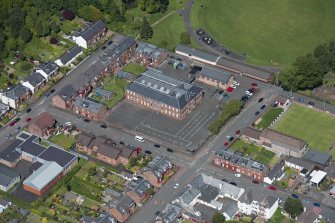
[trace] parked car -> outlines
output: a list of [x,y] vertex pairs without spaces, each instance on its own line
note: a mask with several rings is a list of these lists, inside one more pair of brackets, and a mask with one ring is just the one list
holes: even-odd
[[106,48],[106,46],[104,46],[103,45],[102,50],[105,50]]
[[264,187],[268,187],[268,184],[264,183],[262,183],[260,184]]
[[148,155],[152,154],[152,152],[148,150],[143,151],[147,154],[150,154]]
[[173,152],[175,151],[170,148],[167,148],[167,151],[172,153]]
[[222,180],[223,182],[227,182],[228,184],[228,180],[223,178]]
[[229,95],[227,94],[223,94],[223,98],[229,98]]
[[158,144],[154,144],[154,147],[159,148],[160,148],[160,145]]
[[255,116],[257,116],[261,113],[258,111],[257,111],[255,112]]
[[238,135],[239,135],[241,131],[240,130],[236,130],[235,134]]
[[259,181],[255,180],[253,180],[252,183],[257,184],[259,184]]
[[225,141],[224,146],[228,146],[229,144],[230,143],[226,142]]
[[89,123],[90,121],[90,119],[84,119],[84,123],[85,122]]
[[315,103],[311,101],[307,103],[311,106],[314,106],[315,104]]
[[227,90],[227,92],[233,92],[234,88],[230,87],[228,87]]
[[271,185],[270,184],[268,188],[273,191],[276,191],[277,189],[277,188]]
[[233,81],[233,85],[239,86],[241,84],[239,82],[235,81]]
[[310,203],[310,200],[305,198],[303,201],[303,202],[308,203]]
[[18,122],[22,119],[18,117],[19,118],[14,119],[14,122]]
[[244,92],[247,94],[245,95],[252,96],[253,94],[253,93],[249,91]]
[[110,45],[114,42],[110,40],[110,42],[109,40],[107,44]]
[[254,87],[257,87],[257,83],[252,83],[250,84]]
[[236,186],[238,185],[234,182],[229,182],[229,184]]
[[156,211],[155,214],[157,217],[160,213],[160,211]]
[[235,85],[231,85],[231,88],[236,89],[238,87]]
[[304,99],[303,98],[299,98],[298,101],[300,102],[304,102]]
[[29,122],[31,121],[31,118],[27,117],[29,118],[25,118],[27,119],[24,121]]
[[50,96],[50,93],[47,93],[43,96],[46,98]]
[[316,207],[320,207],[321,206],[320,203],[316,202],[312,204]]
[[241,177],[241,174],[240,173],[236,173],[235,176],[239,178]]
[[231,142],[235,139],[234,138],[232,135],[229,139],[230,143]]
[[263,101],[264,99],[265,98],[260,98],[258,101],[259,103]]
[[10,122],[9,126],[11,127],[15,125],[16,123],[17,122],[13,121],[11,122]]
[[261,110],[265,109],[266,105],[262,105],[260,108]]
[[50,92],[50,93],[54,93],[55,91],[55,89],[51,89]]
[[30,113],[32,109],[30,108],[29,107],[26,111],[26,113]]
[[125,142],[121,141],[118,143],[121,145],[125,145]]
[[299,198],[299,196],[295,194],[291,194],[291,197],[297,199]]
[[179,183],[177,183],[174,185],[174,189],[177,189],[179,187]]
[[101,124],[100,127],[106,129],[107,127],[107,125],[103,124]]

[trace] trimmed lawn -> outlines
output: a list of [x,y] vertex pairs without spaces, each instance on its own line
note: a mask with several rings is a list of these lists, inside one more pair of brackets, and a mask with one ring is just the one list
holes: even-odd
[[241,140],[238,140],[234,142],[230,148],[234,151],[238,151],[236,150],[243,152],[245,156],[249,156],[254,160],[261,163],[266,164],[268,164],[274,157],[275,155],[276,154],[263,148],[252,144],[249,144]]
[[269,219],[269,223],[294,223],[294,221],[287,218],[285,216],[281,214],[281,208],[277,208],[276,212],[274,214],[270,220]]
[[289,64],[294,61],[296,57],[305,55],[306,53],[311,52],[317,45],[333,39],[335,35],[335,30],[328,27],[333,27],[335,15],[334,10],[335,4],[334,0],[270,0],[266,1],[262,0],[247,1],[243,0],[196,0],[192,7],[191,18],[192,24],[194,28],[203,27],[218,40],[228,47],[238,52],[247,54],[247,60],[251,63],[262,65],[278,65]]
[[[153,29],[154,33],[152,38],[148,40],[147,41],[158,46],[169,49],[169,50],[173,51],[180,42],[180,35],[182,32],[186,32],[186,29],[184,25],[182,16],[181,16],[176,12],[167,17],[159,23],[159,25],[154,26]],[[192,42],[191,47],[198,48],[200,48],[199,47],[192,38],[191,41]],[[166,42],[167,44],[168,45],[164,46],[163,42]]]
[[138,76],[146,70],[147,69],[143,66],[139,64],[135,63],[132,63],[128,64],[128,65],[124,67],[123,71],[131,73],[137,76]]
[[75,144],[76,140],[73,138],[69,136],[67,136],[63,134],[59,134],[59,135],[52,136],[49,140],[49,141],[58,145],[62,147],[66,150],[68,150]]
[[315,149],[322,151],[329,152],[329,148],[334,144],[335,140],[334,136],[335,134],[335,117],[334,115],[323,112],[310,108],[294,104],[284,115],[275,128],[276,130],[284,133],[304,140],[308,142],[309,147]]
[[261,129],[261,130],[266,128],[270,126],[272,122],[276,119],[283,110],[282,108],[270,108],[262,117],[261,121],[256,125],[256,128]]

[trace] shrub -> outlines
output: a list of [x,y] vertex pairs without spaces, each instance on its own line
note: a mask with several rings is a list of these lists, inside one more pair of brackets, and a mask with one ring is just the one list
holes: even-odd
[[75,18],[75,16],[74,12],[68,9],[65,9],[62,14],[64,19],[71,21]]
[[14,79],[15,75],[12,73],[11,73],[7,76],[11,79]]
[[58,42],[57,38],[55,37],[51,37],[49,42],[51,43],[49,44],[57,44]]

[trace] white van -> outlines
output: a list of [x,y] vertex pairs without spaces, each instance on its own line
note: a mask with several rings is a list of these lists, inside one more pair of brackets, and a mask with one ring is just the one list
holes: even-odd
[[135,136],[135,140],[142,142],[144,142],[144,138],[140,136]]

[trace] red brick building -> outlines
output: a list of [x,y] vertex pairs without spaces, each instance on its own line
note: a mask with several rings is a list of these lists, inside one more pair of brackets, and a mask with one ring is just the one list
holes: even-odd
[[241,156],[241,155],[228,152],[223,150],[219,150],[216,154],[213,159],[213,163],[224,168],[229,169],[233,171],[256,179],[259,181],[263,182],[265,176],[268,169],[265,165],[262,164]]
[[127,186],[127,190],[126,194],[137,203],[142,203],[150,196],[149,192],[152,188],[152,185],[147,181],[143,179],[138,179],[130,182],[129,183]]
[[89,118],[89,119],[97,121],[101,121],[105,119],[107,115],[107,109],[106,105],[101,104],[84,98],[78,97],[76,97],[76,99],[73,105],[73,111],[78,114],[85,117]]
[[144,178],[145,179],[150,182],[150,184],[156,187],[162,187],[162,186],[165,182],[166,177],[171,175],[175,172],[173,172],[173,168],[174,166],[172,162],[167,159],[169,158],[165,157],[157,156],[152,160],[144,170],[142,174]]
[[126,195],[124,195],[120,197],[118,201],[108,203],[107,206],[107,211],[112,215],[120,222],[125,222],[136,210],[136,202]]
[[46,112],[43,112],[40,114],[31,121],[28,127],[30,133],[31,133],[40,137],[48,137],[50,133],[52,133],[54,130],[54,126],[55,128],[56,121],[53,116]]
[[154,45],[148,43],[142,42],[138,42],[138,43],[135,54],[135,61],[147,67],[151,67],[155,68],[159,66],[162,62],[164,62],[167,57],[167,51]]

